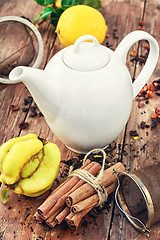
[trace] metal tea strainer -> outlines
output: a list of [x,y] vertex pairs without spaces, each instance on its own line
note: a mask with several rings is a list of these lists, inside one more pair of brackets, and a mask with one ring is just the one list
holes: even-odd
[[118,207],[124,214],[135,229],[139,231],[144,233],[149,236],[150,229],[152,225],[160,220],[160,203],[159,205],[160,199],[160,162],[146,167],[142,169],[136,170],[131,173],[121,172],[117,174],[117,188],[115,192],[115,199]]
[[[7,16],[3,17],[0,17],[0,83],[9,84],[14,84],[8,78],[9,73],[13,68],[21,65],[26,66],[37,68],[40,66],[43,56],[43,41],[41,36],[39,32],[35,26],[28,20],[23,17],[13,16]],[[20,81],[14,82],[14,83],[18,83]]]

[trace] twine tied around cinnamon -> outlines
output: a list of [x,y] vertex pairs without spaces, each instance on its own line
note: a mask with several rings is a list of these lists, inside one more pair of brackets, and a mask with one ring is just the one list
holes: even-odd
[[99,198],[99,203],[95,206],[99,206],[102,207],[104,202],[106,202],[108,197],[108,195],[105,189],[105,188],[101,182],[102,181],[100,181],[103,175],[105,162],[106,156],[106,154],[104,150],[99,148],[97,148],[88,152],[85,156],[83,160],[83,165],[87,159],[87,158],[91,153],[96,152],[102,152],[103,156],[103,160],[102,167],[97,177],[94,176],[87,171],[83,169],[77,169],[71,172],[68,177],[76,176],[84,181],[88,183],[94,188],[97,193]]

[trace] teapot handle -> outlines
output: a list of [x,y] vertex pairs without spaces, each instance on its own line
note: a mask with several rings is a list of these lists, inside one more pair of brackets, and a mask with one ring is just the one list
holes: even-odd
[[142,40],[146,40],[149,42],[150,48],[149,54],[146,62],[142,70],[138,76],[135,80],[132,86],[133,86],[133,99],[134,99],[146,83],[150,77],[154,70],[156,66],[158,60],[159,54],[159,47],[157,41],[149,34],[148,33],[141,30],[137,30],[128,34],[120,43],[116,49],[115,52],[120,58],[123,63],[126,64],[126,58],[128,51],[132,45],[138,41]]

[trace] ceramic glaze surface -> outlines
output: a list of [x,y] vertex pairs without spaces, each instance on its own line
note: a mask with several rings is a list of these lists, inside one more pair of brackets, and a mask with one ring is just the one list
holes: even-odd
[[[48,124],[57,137],[72,150],[81,153],[85,153],[96,147],[103,148],[113,141],[120,133],[127,122],[132,108],[132,100],[145,84],[155,68],[158,58],[158,45],[155,39],[150,35],[141,31],[136,31],[126,36],[117,48],[115,52],[103,46],[98,46],[97,41],[91,36],[83,36],[78,39],[78,43],[63,49],[54,56],[47,65],[44,71],[36,69],[24,67],[17,67],[9,74],[12,81],[19,79],[26,85],[34,98],[38,106],[44,115]],[[141,39],[146,39],[149,41],[151,50],[147,61],[142,71],[133,85],[129,72],[125,63],[128,50],[134,43]],[[94,61],[83,64],[83,60],[85,56],[91,60],[93,56]],[[94,63],[96,54],[99,48],[102,53],[102,59],[100,59],[101,54],[97,54],[97,62]],[[79,58],[74,51],[75,46],[79,48]],[[83,42],[88,39],[93,40],[93,43]],[[81,53],[81,48],[88,49],[86,52]],[[74,52],[72,57],[67,54]],[[86,43],[88,47],[83,48]],[[147,70],[147,76],[145,72]]]

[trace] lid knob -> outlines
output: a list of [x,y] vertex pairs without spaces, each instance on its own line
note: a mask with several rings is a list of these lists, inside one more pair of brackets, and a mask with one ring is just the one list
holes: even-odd
[[[107,50],[108,49],[103,46],[101,46],[96,38],[90,35],[84,35],[79,38],[76,41],[74,45],[69,47],[64,53],[63,56],[63,60],[66,65],[71,68],[75,70],[82,71],[94,71],[104,67],[108,63],[110,58],[109,54]],[[88,40],[92,40],[88,42],[83,42]]]

